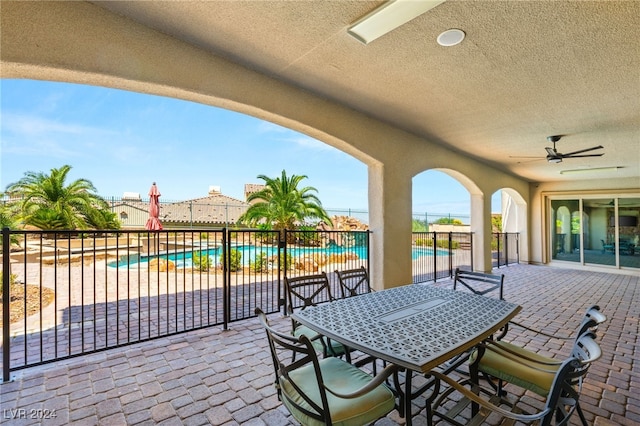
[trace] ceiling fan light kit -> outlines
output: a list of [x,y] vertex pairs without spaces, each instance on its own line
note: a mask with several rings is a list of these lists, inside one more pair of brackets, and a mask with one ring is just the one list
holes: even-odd
[[522,158],[545,159],[550,163],[562,163],[564,159],[591,157],[599,157],[604,155],[604,153],[592,154],[584,154],[584,153],[599,149],[605,148],[601,145],[593,147],[566,153],[557,152],[556,143],[564,136],[560,135],[555,135],[549,136],[546,139],[553,144],[553,147],[544,147],[547,154],[545,157],[529,156],[512,156],[509,158]]
[[601,145],[585,149],[579,150],[564,154],[557,151],[556,147],[556,143],[562,138],[562,135],[555,135],[553,136],[548,136],[547,139],[548,141],[553,143],[553,147],[546,147],[547,154],[548,154],[546,158],[549,163],[560,163],[566,158],[598,157],[604,155],[604,153],[594,154],[582,154],[588,152],[599,149],[604,149]]

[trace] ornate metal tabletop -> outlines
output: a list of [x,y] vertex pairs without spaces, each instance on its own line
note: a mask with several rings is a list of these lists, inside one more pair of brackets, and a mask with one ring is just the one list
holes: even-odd
[[518,305],[492,298],[420,284],[406,286],[370,293],[308,308],[293,315],[296,320],[318,332],[346,345],[395,364],[416,371],[427,372],[452,357],[472,347],[502,327],[522,309]]

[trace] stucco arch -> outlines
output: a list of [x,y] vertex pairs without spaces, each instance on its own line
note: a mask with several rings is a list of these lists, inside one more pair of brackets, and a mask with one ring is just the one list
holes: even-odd
[[[412,176],[419,171],[437,167],[458,171],[478,186],[481,192],[472,192],[472,209],[484,216],[476,231],[485,234],[490,227],[490,190],[492,185],[514,187],[522,194],[528,193],[528,183],[447,148],[437,142],[424,139],[383,122],[289,84],[285,81],[240,65],[112,13],[94,4],[83,2],[12,2],[2,7],[2,49],[1,62],[2,78],[26,78],[97,85],[176,98],[224,108],[253,116],[298,131],[330,145],[365,163],[368,168],[369,223],[373,233],[371,256],[373,286],[377,289],[411,283],[411,244]],[[487,270],[486,252],[490,253],[490,247],[483,236],[482,264]]]
[[530,239],[528,227],[529,221],[529,212],[527,203],[525,199],[516,189],[508,188],[501,188],[502,193],[501,200],[502,228],[503,232],[515,233],[519,234],[520,243],[519,247],[520,251],[519,253],[521,261],[528,261],[529,257],[529,241]]
[[471,206],[470,213],[470,220],[471,230],[474,234],[474,265],[479,265],[487,271],[492,269],[492,257],[484,255],[491,252],[492,229],[491,220],[491,201],[493,193],[497,191],[502,191],[501,210],[503,221],[503,232],[520,233],[520,255],[522,259],[528,259],[528,239],[527,226],[528,220],[527,205],[525,199],[516,189],[507,187],[495,189],[495,182],[482,182],[478,183],[460,170],[440,167],[436,167],[428,170],[441,172],[451,177],[461,184],[469,193]]

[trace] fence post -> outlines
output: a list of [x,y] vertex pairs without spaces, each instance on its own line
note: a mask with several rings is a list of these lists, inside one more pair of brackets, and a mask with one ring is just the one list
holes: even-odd
[[[2,257],[3,272],[2,277],[2,287],[3,309],[2,315],[3,321],[2,333],[3,337],[3,382],[10,381],[10,302],[10,277],[11,273],[10,268],[10,231],[8,227],[2,228],[2,240],[3,244]],[[26,261],[26,244],[25,246],[25,263]]]
[[474,248],[473,237],[473,233],[470,233],[470,263],[471,271],[474,271],[474,253],[473,246]]
[[[287,242],[288,238],[288,230],[284,229],[283,231],[279,231],[277,236],[278,240],[278,256],[280,257],[281,253],[285,253],[283,254],[284,262],[283,275],[285,279],[287,278],[289,269],[288,258]],[[278,291],[282,294],[283,304],[282,302],[283,310],[283,315],[288,315],[288,308],[287,310],[288,299],[286,289],[282,289],[283,284],[284,286],[284,280],[279,281],[279,287],[282,288]],[[279,278],[280,276],[280,270],[279,272]]]
[[223,228],[223,271],[223,329],[227,331],[231,315],[231,295],[230,288],[231,276],[230,278],[231,270],[231,242],[230,233],[227,228]]
[[453,277],[453,261],[452,232],[450,231],[448,236],[449,258],[449,278]]
[[509,234],[508,232],[504,234],[505,242],[504,240],[505,259],[505,266],[508,266],[509,264],[509,249],[508,242],[509,238]]
[[437,234],[434,230],[432,239],[433,241],[433,263],[434,267],[433,274],[433,279],[434,283],[437,279],[438,273],[437,250]]
[[373,231],[367,230],[366,233],[366,240],[367,266],[367,276],[368,274],[370,281],[371,279],[370,270],[370,236],[372,232]]

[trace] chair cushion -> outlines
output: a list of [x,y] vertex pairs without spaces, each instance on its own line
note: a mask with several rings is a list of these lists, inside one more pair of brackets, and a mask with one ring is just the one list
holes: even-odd
[[[392,392],[384,385],[380,385],[372,391],[357,398],[344,399],[327,392],[327,398],[333,424],[337,426],[357,426],[370,423],[392,411],[395,406],[395,398]],[[326,387],[340,393],[352,393],[368,383],[373,377],[356,367],[340,359],[332,357],[319,360],[323,380]],[[295,406],[298,405],[308,410],[315,412],[293,387],[289,381],[281,379],[280,385],[283,395],[282,401],[292,414],[302,425],[323,425],[324,423],[310,417]],[[317,404],[322,406],[318,384],[312,364],[308,364],[289,373],[290,378]]]
[[323,341],[328,348],[329,344],[333,352],[333,354],[337,355],[341,355],[345,353],[345,349],[343,345],[336,341],[323,337],[322,340],[318,339],[314,340],[319,334],[315,331],[303,325],[300,325],[294,329],[293,335],[298,338],[303,335],[310,339],[314,347],[318,351],[324,351]]
[[[541,396],[547,396],[553,382],[555,374],[558,369],[560,364],[555,359],[538,354],[507,342],[497,342],[491,345],[493,349],[486,349],[478,364],[479,371],[526,389],[530,390]],[[507,353],[507,356],[501,354],[500,350],[501,346],[511,351],[541,362],[537,363],[523,358],[519,361],[515,361],[507,357],[515,355]],[[478,354],[477,350],[474,350],[469,361],[474,362]],[[545,365],[544,362],[558,363],[555,365]]]

